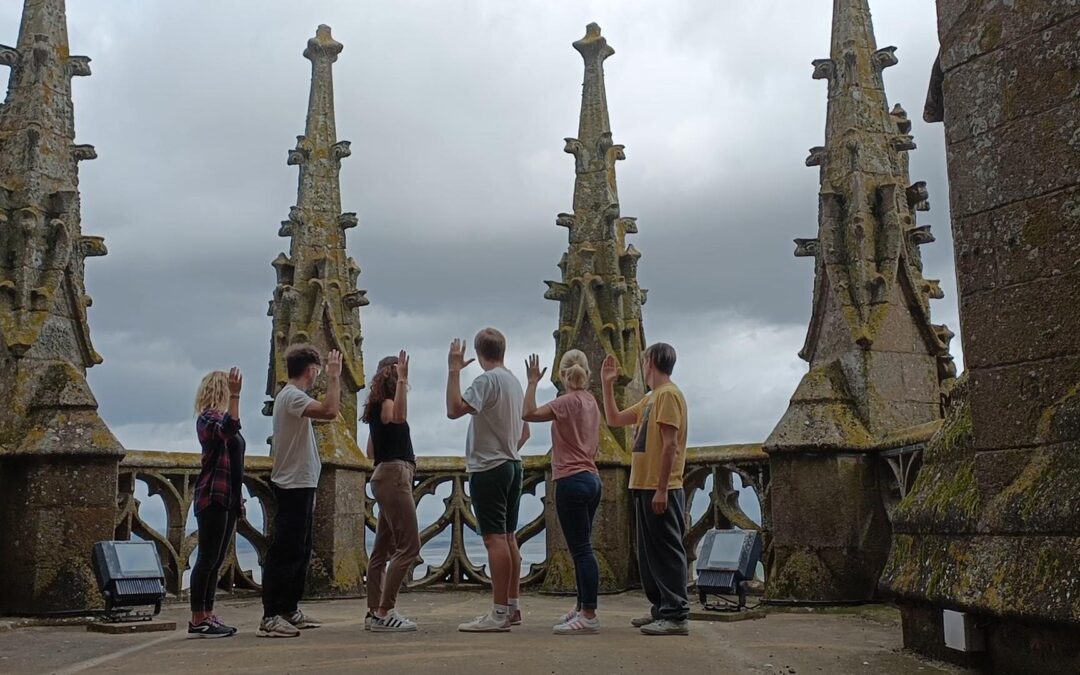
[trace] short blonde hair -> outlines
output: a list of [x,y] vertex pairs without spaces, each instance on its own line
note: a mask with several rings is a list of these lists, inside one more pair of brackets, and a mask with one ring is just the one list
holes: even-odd
[[567,352],[561,357],[559,368],[561,381],[571,390],[581,390],[587,388],[591,375],[588,359],[584,352],[576,349]]
[[228,374],[223,371],[213,371],[204,376],[198,388],[194,402],[195,414],[198,415],[209,409],[217,410],[223,412],[227,410],[229,402]]

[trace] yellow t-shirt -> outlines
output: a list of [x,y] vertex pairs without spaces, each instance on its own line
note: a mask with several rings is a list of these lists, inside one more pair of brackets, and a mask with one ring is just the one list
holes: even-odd
[[632,449],[629,489],[657,490],[659,485],[663,444],[660,424],[676,428],[676,453],[672,463],[667,489],[677,489],[682,487],[687,443],[687,406],[682,393],[674,383],[666,383],[648,394],[628,411],[635,413],[637,426]]

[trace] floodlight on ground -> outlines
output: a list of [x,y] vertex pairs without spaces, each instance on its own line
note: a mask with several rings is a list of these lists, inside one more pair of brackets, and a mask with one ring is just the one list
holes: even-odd
[[[105,602],[107,618],[114,621],[133,620],[150,620],[159,613],[165,595],[164,572],[154,543],[141,541],[102,541],[94,544],[93,557],[100,590]],[[149,607],[153,607],[152,613],[143,608]]]
[[[738,611],[746,608],[746,595],[745,582],[753,579],[762,551],[762,536],[758,531],[733,529],[727,530],[711,529],[704,535],[697,561],[697,587],[703,607],[719,611],[728,610]],[[711,605],[706,601],[709,595],[720,596],[726,604],[719,606]],[[737,602],[733,603],[726,599],[724,595],[737,595]]]

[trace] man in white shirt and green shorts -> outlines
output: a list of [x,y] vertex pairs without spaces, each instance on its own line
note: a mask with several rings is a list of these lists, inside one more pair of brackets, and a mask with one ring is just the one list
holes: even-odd
[[474,345],[483,371],[463,394],[460,387],[460,371],[475,359],[465,360],[464,341],[454,339],[449,352],[446,396],[447,414],[450,419],[471,415],[466,445],[466,465],[470,481],[470,493],[479,531],[486,547],[491,569],[493,604],[491,612],[459,626],[461,632],[505,632],[522,621],[519,603],[521,558],[516,538],[519,505],[522,487],[522,464],[519,450],[529,438],[528,425],[522,419],[524,394],[520,381],[503,365],[507,340],[500,332],[486,327],[475,336]]

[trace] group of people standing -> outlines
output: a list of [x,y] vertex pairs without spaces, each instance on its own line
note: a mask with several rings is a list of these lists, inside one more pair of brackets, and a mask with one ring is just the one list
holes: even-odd
[[[687,558],[683,543],[686,525],[682,484],[687,434],[687,404],[671,377],[677,356],[672,346],[658,342],[644,351],[641,366],[649,393],[632,407],[620,409],[613,390],[620,369],[611,355],[601,365],[603,412],[588,388],[592,375],[586,354],[576,349],[563,354],[558,369],[564,393],[543,406],[537,404],[536,389],[545,372],[534,353],[526,362],[527,387],[505,366],[506,338],[497,330],[485,327],[474,338],[475,359],[467,359],[464,341],[454,340],[449,348],[445,411],[451,420],[470,415],[465,453],[472,507],[489,559],[493,601],[490,611],[458,626],[461,632],[506,632],[523,623],[520,595],[521,556],[516,536],[523,475],[520,450],[530,437],[529,423],[550,422],[556,513],[575,567],[578,601],[552,628],[557,635],[597,634],[600,570],[592,545],[593,522],[601,501],[602,484],[596,462],[602,420],[610,427],[636,426],[629,483],[637,527],[638,569],[651,612],[631,623],[648,635],[687,635]],[[333,350],[326,357],[326,395],[320,402],[307,394],[325,367],[320,353],[310,345],[293,345],[285,354],[288,381],[274,400],[271,481],[277,504],[271,542],[263,563],[263,616],[256,634],[261,637],[293,637],[322,624],[299,608],[312,550],[315,497],[321,467],[312,420],[334,420],[340,412],[341,355]],[[395,609],[398,592],[419,557],[421,547],[413,489],[416,463],[408,421],[409,357],[405,352],[380,360],[360,419],[369,427],[367,451],[375,466],[369,482],[380,513],[367,573],[368,612],[363,625],[373,632],[414,632],[418,625]],[[215,585],[238,518],[244,513],[242,494],[244,443],[240,430],[239,401],[243,376],[235,369],[207,374],[196,396],[197,432],[202,451],[202,469],[195,487],[195,512],[199,528],[198,558],[191,574],[189,637],[227,637],[236,633],[213,612]],[[483,372],[462,392],[459,373],[477,359]]]

